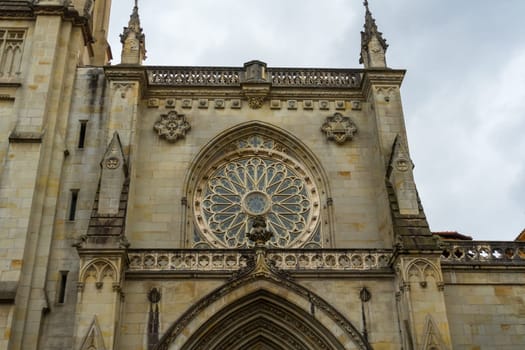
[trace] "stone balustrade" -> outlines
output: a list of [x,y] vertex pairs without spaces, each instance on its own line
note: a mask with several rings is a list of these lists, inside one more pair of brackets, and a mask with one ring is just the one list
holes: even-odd
[[[148,83],[152,86],[227,86],[235,87],[239,86],[243,81],[244,69],[239,67],[165,67],[161,68],[151,67],[147,69]],[[340,69],[294,68],[268,68],[268,76],[267,81],[276,87],[287,87],[310,88],[320,87],[331,88],[356,88],[360,86],[362,74],[362,71],[357,69]]]
[[304,69],[282,68],[269,68],[272,85],[278,87],[315,87],[338,88],[355,88],[360,86],[361,78],[361,73],[357,70],[314,69]]
[[[254,256],[254,251],[249,249],[233,250],[216,249],[212,250],[181,249],[177,250],[130,250],[128,254],[130,263],[129,271],[177,271],[214,272],[234,271],[246,266]],[[355,271],[378,270],[388,268],[393,251],[386,250],[382,251],[356,250],[284,250],[268,250],[268,257],[279,269],[290,271]]]
[[463,264],[476,265],[488,264],[486,265],[502,264],[513,265],[517,264],[521,265],[525,265],[525,242],[507,242],[485,241],[460,241],[456,242],[447,242],[441,257],[441,261],[443,265],[459,265]]
[[[129,271],[157,272],[164,271],[199,272],[233,272],[245,267],[254,256],[254,251],[250,249],[176,249],[174,250],[130,250],[128,254],[130,263]],[[333,249],[313,249],[309,250],[291,249],[269,249],[267,253],[268,259],[280,269],[288,271],[356,271],[381,270],[389,267],[393,252],[389,250],[371,250],[355,249],[351,250]],[[446,242],[441,258],[442,265],[496,265],[500,264],[513,265],[525,265],[525,242],[458,241],[460,242]]]
[[147,70],[148,81],[150,85],[173,86],[239,86],[240,82],[240,76],[241,70],[236,68],[214,67],[175,67],[171,68],[155,68]]

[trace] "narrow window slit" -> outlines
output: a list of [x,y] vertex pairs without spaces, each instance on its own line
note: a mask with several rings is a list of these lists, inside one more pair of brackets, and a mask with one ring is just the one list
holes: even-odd
[[78,143],[78,147],[79,149],[83,149],[85,144],[85,138],[86,134],[87,122],[86,120],[82,120],[81,122],[80,120],[80,127]]
[[71,221],[75,221],[77,203],[78,201],[78,194],[79,190],[77,189],[72,189],[71,192],[71,196],[69,212],[68,219]]
[[66,290],[67,280],[68,271],[60,271],[60,281],[58,295],[57,301],[59,304],[63,304],[65,301]]

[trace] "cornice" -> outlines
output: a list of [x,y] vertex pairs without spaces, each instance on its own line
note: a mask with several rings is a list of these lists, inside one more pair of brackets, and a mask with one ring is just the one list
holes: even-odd
[[138,65],[130,65],[118,64],[120,65],[105,66],[103,67],[105,75],[108,81],[138,81],[142,85],[146,85],[147,79],[146,70],[144,66]]
[[368,69],[364,71],[362,82],[362,90],[364,96],[368,96],[372,91],[372,86],[394,86],[401,87],[404,77],[407,71],[403,69]]
[[0,19],[8,19],[6,20],[18,19],[35,20],[37,16],[59,16],[66,21],[70,21],[76,26],[81,28],[86,45],[94,42],[88,18],[79,14],[79,13],[76,9],[62,5],[58,5],[42,4],[44,5],[35,4],[25,1],[14,1],[12,2],[0,1]]

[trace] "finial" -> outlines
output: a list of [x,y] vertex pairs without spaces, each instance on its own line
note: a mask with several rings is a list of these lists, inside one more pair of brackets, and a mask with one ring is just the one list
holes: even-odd
[[141,27],[138,9],[138,0],[134,0],[134,7],[129,19],[128,26],[124,28],[123,32],[120,36],[121,42],[123,45],[121,63],[128,64],[142,64],[142,62],[145,58],[146,49],[145,48],[145,36]]
[[[365,18],[364,31],[361,32],[361,41],[362,47],[361,52],[360,63],[364,63],[366,68],[373,67],[386,67],[386,63],[384,57],[384,55],[387,49],[388,45],[382,34],[378,29],[375,19],[374,19],[370,10],[368,0],[364,0],[363,4],[365,7]],[[383,57],[371,57],[374,56],[378,56],[378,52]]]

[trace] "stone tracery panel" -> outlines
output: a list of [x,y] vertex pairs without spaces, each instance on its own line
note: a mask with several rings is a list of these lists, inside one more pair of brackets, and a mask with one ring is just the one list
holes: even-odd
[[222,156],[215,159],[200,175],[196,184],[197,189],[194,195],[193,206],[194,218],[196,225],[193,247],[200,248],[214,247],[219,248],[233,248],[246,247],[251,245],[246,236],[254,216],[261,215],[266,217],[269,229],[274,235],[270,243],[271,247],[305,247],[316,248],[321,247],[320,228],[321,200],[320,191],[314,175],[309,168],[297,160],[296,151],[272,137],[260,132],[233,140],[222,148],[214,151]]
[[20,76],[20,71],[25,33],[25,29],[12,29],[0,28],[0,77],[7,78]]
[[111,279],[114,286],[119,284],[120,279],[120,275],[113,261],[105,259],[97,259],[88,262],[85,266],[81,267],[80,274],[79,283],[79,287],[81,291],[88,278],[94,281],[97,288],[98,289],[102,288],[104,280],[107,278]]

